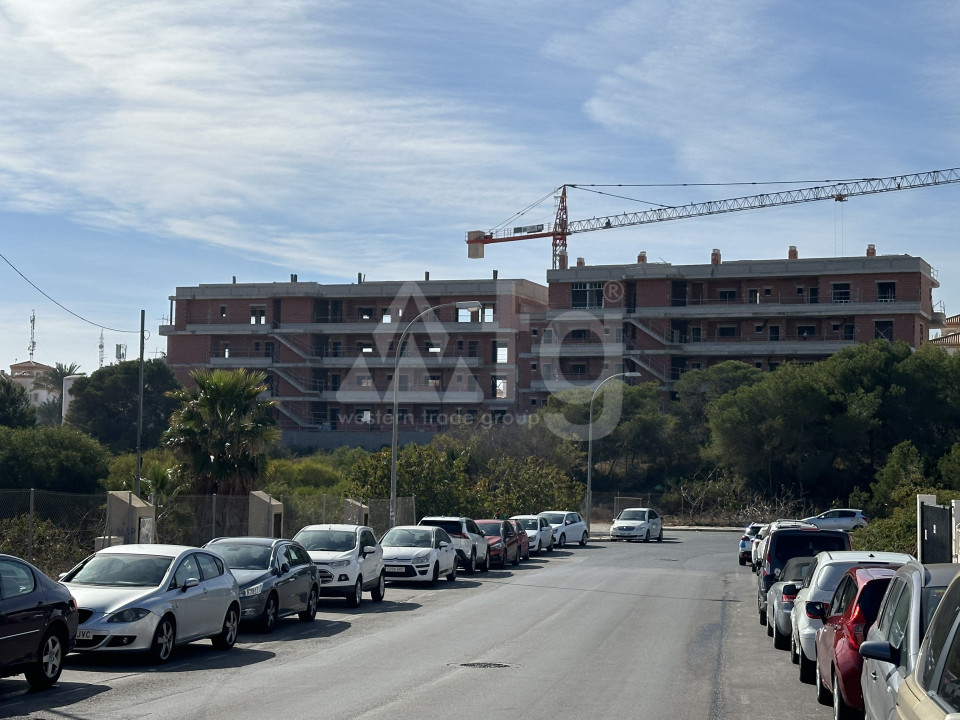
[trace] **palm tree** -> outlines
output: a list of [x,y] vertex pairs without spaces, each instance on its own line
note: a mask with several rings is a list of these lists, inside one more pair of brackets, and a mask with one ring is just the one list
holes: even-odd
[[55,427],[62,424],[62,400],[58,397],[53,397],[42,402],[36,406],[37,418],[37,424],[45,426]]
[[181,402],[181,407],[172,414],[169,428],[164,435],[163,443],[174,451],[180,463],[180,471],[190,479],[192,493],[196,495],[220,494],[225,495],[242,495],[251,492],[254,482],[265,470],[267,449],[280,438],[272,412],[274,401],[260,398],[266,390],[264,373],[219,369],[212,371],[200,369],[190,373],[196,387],[169,391],[167,395]]
[[69,376],[79,374],[80,365],[76,363],[70,363],[68,366],[58,362],[51,368],[37,377],[34,384],[37,388],[44,389],[56,394],[58,397],[62,395],[64,379]]

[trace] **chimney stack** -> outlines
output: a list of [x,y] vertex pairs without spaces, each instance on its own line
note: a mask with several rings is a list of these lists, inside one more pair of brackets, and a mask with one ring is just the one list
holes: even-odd
[[788,259],[793,260],[798,259],[797,247],[790,245],[788,252]]
[[492,276],[494,280],[497,280],[498,278],[498,271],[499,270],[495,269],[492,272]]
[[425,271],[424,276],[425,281],[429,281],[430,279],[429,271]]
[[558,254],[558,269],[564,270],[568,269],[568,257],[566,252],[562,252]]
[[582,257],[578,257],[577,260],[577,267],[584,267],[585,265],[585,259]]
[[875,257],[876,253],[875,244],[867,244],[866,255],[868,257]]
[[647,256],[645,251],[640,251],[638,254],[637,259],[637,263],[640,264],[646,264],[647,260]]
[[291,274],[290,278],[290,282],[292,283],[296,283],[298,279],[298,278],[297,274]]
[[711,255],[711,265],[717,265],[721,264],[721,255],[719,249],[713,249]]

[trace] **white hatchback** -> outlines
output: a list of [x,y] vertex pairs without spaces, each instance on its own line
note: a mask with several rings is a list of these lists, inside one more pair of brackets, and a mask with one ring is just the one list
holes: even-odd
[[659,542],[663,540],[662,519],[656,511],[651,508],[626,508],[621,511],[613,521],[610,532],[611,540],[627,540],[648,542],[652,537]]
[[546,511],[539,514],[545,518],[553,528],[554,545],[562,549],[568,542],[577,542],[582,546],[587,544],[589,533],[585,522],[579,513],[571,511]]
[[516,515],[509,519],[518,521],[528,537],[529,543],[530,551],[538,555],[544,550],[552,553],[554,546],[553,529],[549,522],[544,517],[536,515]]

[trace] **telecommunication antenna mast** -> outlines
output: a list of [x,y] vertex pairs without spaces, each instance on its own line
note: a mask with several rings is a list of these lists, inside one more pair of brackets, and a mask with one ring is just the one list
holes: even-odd
[[33,362],[36,345],[35,336],[35,311],[31,309],[30,324],[30,342],[28,348],[30,362]]

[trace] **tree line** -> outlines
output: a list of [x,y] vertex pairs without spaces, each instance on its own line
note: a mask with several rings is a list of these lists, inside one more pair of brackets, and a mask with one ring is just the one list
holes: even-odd
[[[417,495],[418,512],[460,512],[472,516],[536,511],[548,506],[577,507],[584,494],[590,401],[594,399],[593,490],[659,495],[668,513],[675,506],[724,508],[729,516],[784,504],[854,505],[879,518],[892,514],[908,488],[960,489],[960,359],[929,343],[917,349],[883,340],[847,348],[823,361],[807,364],[788,363],[769,373],[734,360],[683,374],[666,396],[656,384],[627,385],[611,380],[594,397],[594,387],[558,392],[526,424],[508,426],[453,425],[426,444],[401,447],[398,462],[398,495]],[[255,489],[277,494],[334,492],[364,498],[389,496],[390,452],[343,448],[331,453],[303,453],[281,446],[271,400],[262,400],[264,374],[227,370],[195,371],[191,388],[182,387],[162,359],[145,362],[142,484],[145,493],[242,494]],[[13,382],[0,379],[0,487],[31,487],[79,493],[130,486],[135,473],[138,362],[111,365],[75,382],[69,412],[62,426],[38,426]],[[613,413],[616,425],[603,426]]]

